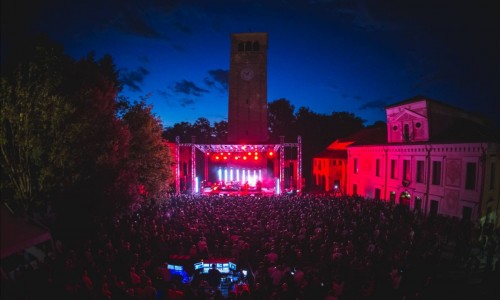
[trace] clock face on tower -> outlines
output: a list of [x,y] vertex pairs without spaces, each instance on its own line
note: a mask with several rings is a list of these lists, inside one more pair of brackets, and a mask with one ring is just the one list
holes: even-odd
[[243,80],[247,80],[247,81],[251,80],[254,76],[254,71],[250,68],[243,68],[240,73],[240,75]]

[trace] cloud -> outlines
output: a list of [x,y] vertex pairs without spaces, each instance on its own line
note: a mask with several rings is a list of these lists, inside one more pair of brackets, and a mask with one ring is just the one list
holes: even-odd
[[176,93],[195,96],[199,98],[202,94],[210,92],[208,90],[198,87],[194,82],[186,80],[182,80],[180,81],[175,83],[173,87],[172,86],[172,90]]
[[181,98],[179,102],[182,107],[194,106],[193,105],[195,104],[195,100],[188,98]]
[[123,86],[127,86],[131,91],[142,91],[140,85],[143,83],[145,76],[149,74],[149,71],[143,67],[140,67],[133,71],[130,71],[126,69],[121,71],[120,74],[120,80]]
[[228,77],[229,71],[227,70],[218,69],[214,70],[209,70],[209,77],[205,78],[204,81],[207,86],[211,88],[214,88],[222,92],[227,91],[228,89]]
[[154,28],[148,23],[147,18],[140,10],[132,8],[125,8],[120,11],[115,20],[114,24],[117,29],[125,33],[139,36],[147,38],[170,40],[168,38]]
[[365,103],[359,107],[359,110],[375,109],[378,110],[384,110],[387,105],[387,102],[384,100],[380,100],[381,99],[377,100],[371,101]]

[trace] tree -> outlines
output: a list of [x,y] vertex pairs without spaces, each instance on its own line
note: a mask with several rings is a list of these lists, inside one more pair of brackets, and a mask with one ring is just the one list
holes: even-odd
[[45,40],[40,44],[40,39],[23,45],[23,51],[16,52],[16,62],[6,63],[2,68],[2,73],[0,91],[1,102],[0,121],[1,125],[0,134],[0,142],[2,174],[2,195],[11,195],[2,199],[13,207],[18,208],[27,213],[46,206],[46,197],[59,191],[61,187],[72,178],[61,178],[65,171],[64,164],[65,153],[61,153],[61,145],[65,139],[66,121],[75,109],[58,91],[62,88],[64,76],[69,60],[58,46],[49,44]]
[[294,113],[295,107],[291,105],[289,101],[285,99],[278,99],[268,104],[268,121],[269,133],[272,141],[278,142],[280,137],[280,136],[284,136],[286,140],[292,140],[296,139],[297,134],[296,127],[296,119]]
[[211,126],[210,121],[207,120],[209,119],[203,118],[198,118],[193,125],[193,131],[195,134],[196,139],[196,143],[210,143],[214,141],[215,140],[214,135],[214,130]]
[[214,122],[213,129],[213,133],[215,140],[216,143],[226,143],[227,141],[228,129],[228,125],[227,121],[221,121],[219,122]]
[[56,210],[69,218],[66,222],[72,222],[85,224],[87,216],[102,215],[108,215],[128,200],[124,198],[116,197],[112,194],[112,188],[120,175],[119,167],[127,155],[130,134],[117,115],[118,108],[117,101],[117,95],[120,89],[117,72],[110,56],[105,56],[99,60],[95,59],[92,53],[86,57],[72,62],[69,69],[65,74],[65,79],[61,92],[74,109],[66,123],[66,139],[60,150],[66,157],[65,162],[68,169],[67,175],[73,178],[72,184],[65,189],[63,194],[56,199]]
[[181,138],[181,142],[188,143],[192,142],[191,141],[191,136],[196,136],[195,131],[192,125],[188,122],[181,122],[179,123],[175,123],[174,126],[166,128],[163,134],[163,137],[170,142],[175,142],[177,137]]
[[131,176],[133,180],[129,184],[128,190],[133,201],[146,198],[153,199],[163,198],[170,189],[173,182],[173,176],[171,167],[172,157],[166,142],[162,137],[163,129],[161,122],[152,112],[152,107],[145,104],[144,99],[128,107],[122,118],[130,131],[131,137],[128,156],[122,172],[126,176]]
[[118,177],[117,167],[125,156],[129,137],[127,130],[116,116],[117,111],[116,98],[119,88],[116,72],[111,57],[107,56],[97,61],[92,55],[78,61],[71,59],[64,54],[61,47],[47,40],[38,41],[24,46],[21,51],[12,53],[23,54],[9,59],[3,68],[0,89],[2,103],[0,141],[2,173],[2,200],[28,213],[42,210],[52,205],[65,217],[93,215],[98,209],[116,199],[109,199],[109,187]]

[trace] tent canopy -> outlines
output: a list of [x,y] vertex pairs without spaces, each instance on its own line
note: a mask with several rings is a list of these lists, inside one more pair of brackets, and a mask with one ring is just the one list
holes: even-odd
[[1,260],[20,251],[31,248],[31,247],[50,240],[52,239],[50,231],[42,227],[28,222],[23,218],[16,217],[10,212],[8,208],[3,205],[1,207],[1,234],[0,238],[1,244]]

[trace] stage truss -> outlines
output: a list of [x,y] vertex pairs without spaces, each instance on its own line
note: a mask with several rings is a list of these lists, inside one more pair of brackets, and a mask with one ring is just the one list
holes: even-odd
[[[180,195],[180,148],[190,148],[191,158],[190,156],[191,167],[190,182],[195,184],[196,171],[196,150],[200,150],[203,154],[220,152],[233,153],[243,153],[248,151],[265,152],[272,148],[275,153],[279,153],[279,177],[280,187],[279,192],[284,193],[285,191],[284,186],[285,152],[287,148],[295,148],[297,153],[296,158],[297,162],[296,175],[296,190],[299,194],[302,189],[302,149],[301,136],[297,136],[297,143],[284,143],[284,137],[282,136],[279,144],[199,144],[195,143],[195,137],[192,137],[192,143],[180,143],[180,138],[176,136],[176,156],[176,164],[175,177],[176,193]],[[196,185],[191,183],[191,194],[196,194]],[[205,160],[205,177],[207,177],[208,162]]]

